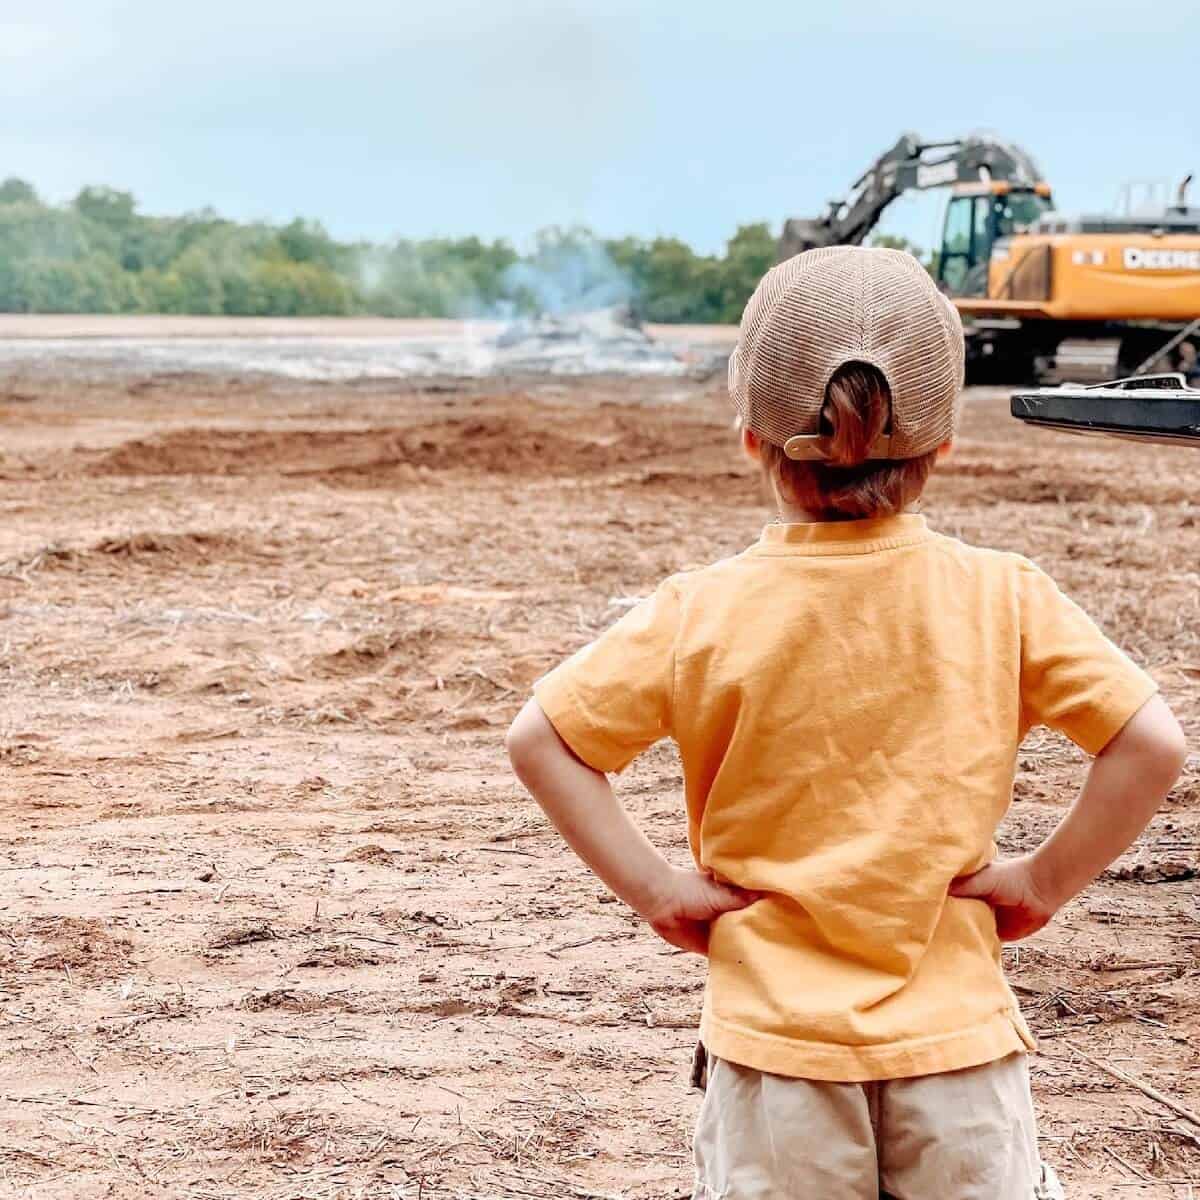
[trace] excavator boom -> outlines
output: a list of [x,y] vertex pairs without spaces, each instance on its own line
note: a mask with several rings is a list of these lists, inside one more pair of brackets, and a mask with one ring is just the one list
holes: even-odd
[[902,135],[895,145],[879,157],[856,181],[847,197],[831,202],[825,215],[815,219],[789,219],[785,224],[779,247],[780,260],[814,247],[861,243],[879,221],[886,208],[904,192],[940,187],[956,183],[976,183],[985,178],[1033,188],[1043,178],[1032,158],[1019,147],[987,135],[976,135],[949,141],[923,143],[915,133]]

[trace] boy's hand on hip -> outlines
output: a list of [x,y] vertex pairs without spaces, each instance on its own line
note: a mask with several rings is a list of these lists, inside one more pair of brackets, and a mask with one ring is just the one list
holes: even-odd
[[949,890],[950,896],[982,900],[993,909],[999,939],[1004,942],[1017,941],[1029,936],[1045,926],[1060,907],[1042,894],[1034,877],[1031,855],[1013,859],[993,862],[974,873],[954,880]]
[[690,952],[707,955],[711,923],[723,914],[745,908],[761,898],[758,894],[720,882],[705,872],[672,868],[664,889],[641,913],[657,934],[669,943]]

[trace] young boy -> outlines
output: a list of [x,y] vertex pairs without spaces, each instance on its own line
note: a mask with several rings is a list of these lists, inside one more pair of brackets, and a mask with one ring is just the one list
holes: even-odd
[[[540,681],[507,738],[516,772],[582,859],[668,943],[709,956],[702,1029],[709,1079],[695,1138],[698,1200],[1025,1200],[1062,1194],[1039,1159],[1025,1056],[1034,1044],[1002,973],[1000,943],[1033,934],[1136,838],[1178,775],[1186,755],[1181,730],[1151,681],[1030,561],[935,534],[911,508],[953,434],[964,359],[958,316],[912,256],[882,249],[836,248],[805,252],[770,271],[747,306],[729,376],[745,451],[762,464],[780,512],[756,544],[734,558],[672,577],[597,640]],[[993,834],[1010,802],[1018,745],[1037,723],[1062,731],[1094,758],[1078,800],[1033,854],[997,861]],[[695,871],[670,866],[616,802],[606,776],[664,736],[679,744]]]

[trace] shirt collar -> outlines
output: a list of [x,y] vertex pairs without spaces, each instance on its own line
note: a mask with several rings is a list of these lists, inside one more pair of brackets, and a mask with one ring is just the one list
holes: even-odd
[[860,520],[805,523],[773,523],[766,526],[759,541],[751,549],[751,553],[772,554],[858,554],[918,543],[933,536],[923,515],[916,514],[902,514]]

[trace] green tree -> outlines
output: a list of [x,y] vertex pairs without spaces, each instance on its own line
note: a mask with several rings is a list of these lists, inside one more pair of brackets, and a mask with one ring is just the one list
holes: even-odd
[[114,230],[126,229],[135,218],[136,204],[131,193],[101,186],[86,186],[79,192],[72,203],[72,207],[85,219]]
[[921,247],[907,238],[899,235],[877,234],[871,238],[871,245],[905,251],[911,254],[920,261],[930,274],[936,277],[939,257],[939,251],[935,249],[927,254]]
[[905,251],[920,259],[923,253],[921,248],[904,236],[879,233],[872,236],[870,243],[871,246]]
[[183,306],[180,311],[196,315],[216,315],[223,312],[224,294],[220,270],[202,245],[194,245],[187,250],[173,263],[172,272],[178,277]]
[[34,258],[25,264],[22,283],[28,311],[55,313],[114,313],[122,311],[125,292],[119,265],[112,259],[102,255],[95,255],[74,261]]
[[299,316],[332,315],[345,315],[352,311],[353,301],[350,287],[329,269],[312,263],[265,261],[256,270],[256,285],[260,288],[271,315]]
[[523,281],[509,274],[512,268],[521,264],[517,254],[506,241],[485,242],[477,238],[435,239],[420,242],[400,240],[386,247],[356,246],[355,267],[349,278],[354,284],[358,304],[382,315],[458,317],[488,315],[500,308],[534,311],[537,302],[522,290]]
[[259,263],[231,262],[219,268],[222,293],[222,311],[228,316],[253,316],[270,315],[270,297],[260,278]]
[[738,323],[746,303],[763,276],[775,262],[777,246],[776,239],[765,222],[741,226],[727,243],[726,252],[722,265],[723,293],[719,320],[726,323]]
[[379,252],[362,256],[360,263],[366,305],[369,311],[386,316],[398,317],[472,315],[472,280],[469,272],[439,247],[431,250],[427,244],[401,241]]
[[14,204],[35,205],[39,203],[39,199],[35,190],[31,184],[17,177],[9,177],[0,183],[0,205]]
[[707,323],[718,321],[723,308],[720,264],[712,257],[699,256],[682,240],[671,238],[656,238],[648,247],[640,289],[639,312],[647,320],[666,323],[685,322]]
[[20,313],[32,311],[27,264],[0,256],[0,313]]
[[176,314],[186,312],[186,304],[182,282],[174,271],[151,268],[140,273],[140,280],[145,307],[144,311],[165,314]]
[[105,248],[103,233],[96,238],[76,213],[38,205],[12,204],[0,207],[0,260],[19,261],[37,257],[47,259],[69,261],[84,257],[95,248]]
[[426,259],[431,266],[440,259],[457,277],[466,279],[475,305],[488,311],[504,300],[511,271],[520,258],[508,241],[498,240],[488,243],[474,236],[450,242],[435,243],[426,252]]
[[292,262],[313,264],[341,274],[351,269],[355,258],[353,248],[339,243],[332,239],[321,223],[297,218],[279,230],[275,235],[275,241],[283,257]]

